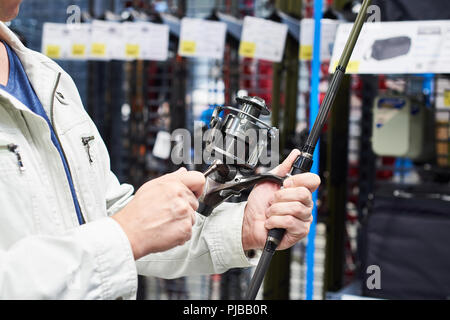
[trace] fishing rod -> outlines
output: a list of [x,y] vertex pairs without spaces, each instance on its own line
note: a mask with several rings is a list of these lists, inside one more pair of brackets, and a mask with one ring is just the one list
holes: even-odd
[[[267,149],[269,139],[272,143],[278,136],[278,129],[270,126],[259,117],[270,117],[270,112],[264,100],[258,97],[240,97],[236,99],[238,107],[220,106],[215,109],[210,120],[208,133],[205,138],[205,153],[207,157],[207,162],[211,164],[209,168],[204,174],[206,178],[206,183],[203,194],[199,200],[200,205],[197,211],[207,218],[219,205],[235,196],[240,196],[244,191],[254,187],[257,183],[270,182],[283,186],[286,177],[280,177],[271,173],[254,174],[255,169],[258,164],[263,153]],[[310,172],[313,162],[313,156],[319,137],[342,82],[351,56],[365,20],[366,13],[371,0],[364,0],[363,4],[328,89],[317,118],[299,157],[294,163],[291,173],[293,175]],[[285,233],[284,229],[275,229],[270,231],[260,260],[250,284],[246,299],[251,300],[255,299],[268,268],[271,260]],[[259,136],[250,134],[258,132]]]
[[[313,155],[321,133],[340,88],[350,59],[366,19],[368,8],[371,4],[371,0],[364,0],[353,27],[341,57],[335,71],[317,117],[306,142],[299,157],[295,162],[290,175],[295,175],[310,172],[313,164]],[[258,293],[264,277],[268,269],[273,256],[286,232],[284,229],[274,229],[269,231],[268,238],[259,262],[250,284],[245,300],[255,300]]]

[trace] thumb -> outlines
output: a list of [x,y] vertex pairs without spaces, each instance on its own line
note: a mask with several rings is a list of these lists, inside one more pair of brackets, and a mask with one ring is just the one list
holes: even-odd
[[198,198],[202,195],[204,187],[206,180],[204,174],[194,171],[189,171],[185,168],[182,168],[170,174],[167,176],[174,178],[178,180],[182,183],[190,190],[194,193],[197,198]]
[[179,178],[179,177],[187,172],[188,172],[186,168],[182,167],[176,171],[173,172],[166,175],[165,177],[170,178]]
[[287,176],[286,175],[291,172],[292,167],[294,163],[300,155],[301,153],[298,149],[294,149],[285,161],[277,167],[270,172],[281,177]]
[[184,172],[179,175],[179,178],[182,183],[190,190],[194,193],[197,198],[198,198],[202,195],[206,179],[203,173],[192,171],[190,172]]
[[160,179],[165,181],[166,180],[171,180],[175,179],[180,180],[180,177],[188,172],[186,168],[183,167],[179,169],[178,170],[171,173],[165,175],[159,178]]

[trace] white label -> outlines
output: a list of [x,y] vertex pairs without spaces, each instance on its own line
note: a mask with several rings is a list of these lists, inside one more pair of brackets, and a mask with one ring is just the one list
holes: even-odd
[[226,24],[222,22],[218,22],[199,19],[187,18],[183,18],[181,22],[181,32],[179,44],[179,55],[187,57],[201,57],[219,59],[223,59],[225,47],[226,29]]
[[141,25],[140,32],[142,39],[142,52],[141,59],[147,60],[164,61],[168,59],[169,49],[169,39],[170,33],[169,26],[161,24],[158,24],[142,22],[137,24]]
[[165,61],[168,57],[169,37],[169,27],[165,25],[145,22],[126,22],[122,24],[122,34],[125,40],[125,44],[123,48],[123,59],[128,60],[138,59],[147,60]]
[[70,37],[69,58],[73,60],[86,60],[89,55],[90,42],[91,36],[91,24],[69,24],[68,29],[70,33]]
[[109,60],[113,59],[120,60],[124,60],[124,48],[125,44],[123,36],[123,28],[121,23],[101,21],[96,20],[92,24],[92,30],[90,50],[90,58],[96,60]]
[[50,58],[55,59],[67,59],[69,55],[70,43],[70,32],[66,24],[49,23],[45,23],[43,27],[42,49],[42,53]]
[[275,62],[281,62],[284,54],[286,40],[288,29],[286,25],[263,19],[247,16],[245,16],[239,54],[244,57],[260,59]]
[[166,160],[169,159],[171,151],[171,134],[165,131],[159,131],[157,135],[156,141],[152,152],[155,157]]
[[[422,21],[365,23],[349,64],[348,73],[375,74],[450,73],[450,20],[440,21]],[[330,72],[334,72],[351,30],[353,24],[341,24],[339,27],[334,48],[332,61],[330,65]]]
[[[323,19],[321,23],[321,61],[330,61],[332,54],[338,26],[339,26],[339,22],[335,20]],[[300,60],[305,61],[311,61],[313,56],[314,37],[314,33],[315,23],[313,19],[302,19],[300,26]]]

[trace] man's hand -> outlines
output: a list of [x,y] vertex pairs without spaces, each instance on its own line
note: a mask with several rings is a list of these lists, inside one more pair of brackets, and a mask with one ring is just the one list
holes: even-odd
[[[316,175],[307,172],[306,174],[296,175],[285,180],[283,189],[273,183],[267,182],[256,186],[249,196],[248,203],[245,210],[243,228],[242,234],[244,250],[256,249],[260,249],[264,247],[268,235],[268,231],[272,229],[279,228],[286,229],[286,234],[277,250],[283,250],[289,248],[308,235],[310,226],[313,220],[312,213],[313,206],[312,193],[320,186],[320,178]],[[291,170],[293,164],[300,154],[300,151],[294,150],[286,160],[278,167],[271,172],[282,177],[287,175]]]
[[203,174],[196,172],[187,172],[184,168],[173,173],[151,181],[142,186],[137,192],[133,200],[121,211],[113,217],[121,226],[129,238],[135,259],[137,260],[150,253],[163,252],[185,243],[192,237],[192,228],[195,223],[195,212],[199,206],[198,199],[203,192],[205,181]]

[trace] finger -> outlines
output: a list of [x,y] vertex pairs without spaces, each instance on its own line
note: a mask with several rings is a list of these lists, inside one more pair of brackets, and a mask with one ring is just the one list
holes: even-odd
[[183,184],[190,190],[194,193],[197,198],[199,198],[203,193],[203,191],[206,180],[203,174],[199,172],[193,171],[189,172],[180,172],[178,173],[178,177]]
[[319,186],[321,182],[320,178],[316,175],[311,173],[303,173],[305,174],[301,174],[295,175],[285,180],[284,185],[285,188],[306,187],[305,188],[309,189],[311,193],[315,192]]
[[196,212],[192,212],[191,214],[191,218],[192,226],[194,226],[196,222]]
[[265,222],[265,227],[269,230],[280,228],[286,230],[286,234],[288,234],[297,240],[303,239],[308,235],[310,226],[311,223],[302,221],[292,216],[272,216]]
[[176,171],[169,174],[167,174],[159,178],[159,179],[164,180],[172,180],[179,179],[179,176],[188,172],[186,168],[182,167]]
[[281,177],[283,177],[290,173],[293,165],[294,163],[300,155],[301,152],[296,149],[291,152],[291,153],[285,161],[277,167],[270,172]]
[[298,187],[296,188],[290,188],[282,189],[276,192],[272,198],[269,203],[271,205],[276,203],[287,202],[296,202],[296,201],[300,202],[307,207],[312,207],[313,204],[311,191],[304,187]]
[[192,191],[190,191],[186,186],[186,192],[184,196],[184,197],[189,203],[191,207],[194,211],[197,211],[199,207],[199,202],[197,198]]
[[268,208],[266,215],[268,218],[276,216],[291,216],[297,219],[308,223],[311,219],[312,213],[312,209],[307,207],[299,202],[284,202],[282,203],[277,203]]

